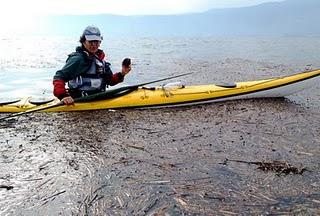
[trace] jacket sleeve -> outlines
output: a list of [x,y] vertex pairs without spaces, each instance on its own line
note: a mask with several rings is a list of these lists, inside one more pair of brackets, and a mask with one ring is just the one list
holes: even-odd
[[124,81],[124,77],[121,72],[120,72],[113,74],[110,82],[111,87],[112,86],[115,85]]
[[106,63],[106,73],[109,78],[107,80],[107,85],[113,86],[124,81],[124,77],[121,72],[115,73],[112,72],[110,63]]
[[75,56],[71,56],[67,59],[66,63],[62,69],[57,71],[53,79],[56,80],[56,79],[63,80],[66,82],[67,82],[75,78],[80,75],[83,71],[84,65],[83,61],[79,55],[73,55]]
[[65,87],[65,83],[64,80],[55,79],[54,81],[53,79],[53,85],[54,87],[53,92],[54,96],[55,96],[61,100],[62,99],[65,97],[69,96],[69,95]]
[[77,56],[72,56],[67,59],[66,63],[62,69],[57,71],[53,79],[53,94],[58,98],[61,100],[63,98],[69,96],[65,86],[66,82],[75,78],[81,74],[82,70],[79,69],[83,68],[82,64],[81,57]]

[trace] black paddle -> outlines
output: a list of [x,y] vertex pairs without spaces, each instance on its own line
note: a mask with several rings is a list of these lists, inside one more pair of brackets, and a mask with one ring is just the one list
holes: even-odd
[[[134,85],[121,87],[116,89],[109,90],[104,92],[94,94],[74,99],[74,102],[85,102],[99,100],[105,99],[109,99],[121,96],[125,94],[127,94],[137,89],[142,86],[154,83],[163,81],[180,77],[192,74],[192,72],[188,73],[187,73],[161,79],[143,83]],[[46,110],[51,108],[58,107],[64,105],[63,101],[50,105],[42,106],[34,108],[24,111],[8,115],[4,117],[0,118],[0,121],[10,118],[23,115],[25,114]]]

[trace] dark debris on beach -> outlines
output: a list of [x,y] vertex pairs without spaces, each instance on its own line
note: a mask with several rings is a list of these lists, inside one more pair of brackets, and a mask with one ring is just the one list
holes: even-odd
[[298,168],[292,165],[285,161],[281,161],[263,162],[259,162],[247,161],[230,159],[226,158],[224,162],[220,164],[222,164],[227,165],[229,161],[232,162],[244,163],[249,164],[257,165],[258,166],[257,169],[268,172],[274,172],[279,175],[284,174],[284,175],[293,174],[297,174],[301,175],[304,173],[303,172],[307,171],[307,168],[303,167],[304,168]]
[[[0,214],[7,215],[320,215],[320,182],[319,177],[320,165],[320,140],[319,109],[313,109],[310,104],[300,105],[288,99],[262,99],[258,100],[235,101],[189,107],[142,110],[107,110],[72,113],[36,113],[9,120],[0,123],[0,204]],[[254,66],[252,61],[227,60],[213,64],[181,62],[182,71],[202,70],[208,74],[197,77],[202,81],[212,82],[219,78],[230,81],[235,78],[230,75],[236,73],[237,78],[248,77],[254,79],[262,76],[256,72],[264,72],[266,77],[270,77],[270,73],[278,75],[287,69],[282,66],[275,66],[264,63]],[[315,97],[312,93],[306,92],[305,98]],[[248,71],[249,66],[256,67]],[[214,72],[216,76],[208,76]]]

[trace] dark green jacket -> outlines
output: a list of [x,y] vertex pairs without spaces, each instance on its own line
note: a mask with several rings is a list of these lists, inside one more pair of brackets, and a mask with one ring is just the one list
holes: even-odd
[[[54,77],[54,80],[58,79],[67,82],[81,75],[90,69],[91,65],[92,65],[93,57],[91,57],[84,51],[82,47],[76,47],[76,52],[72,53],[69,55],[67,61],[66,59],[66,63],[62,69],[57,71]],[[112,76],[112,71],[109,66],[106,69],[106,73]],[[112,82],[108,84],[112,85]]]
[[[57,71],[53,79],[54,90],[53,91],[54,95],[60,99],[70,95],[65,87],[65,83],[78,77],[82,75],[87,72],[90,68],[94,60],[94,56],[89,56],[88,52],[85,51],[83,47],[77,47],[75,52],[70,54],[67,59],[66,63],[62,69]],[[109,63],[106,63],[105,72],[104,78],[106,85],[115,85],[123,81],[124,77],[120,72],[113,74]],[[103,50],[97,50],[96,57],[103,61],[104,55]]]

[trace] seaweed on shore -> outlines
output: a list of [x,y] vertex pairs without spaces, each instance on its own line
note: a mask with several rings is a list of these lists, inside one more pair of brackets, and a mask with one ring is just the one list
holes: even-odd
[[305,167],[301,168],[298,168],[285,161],[281,161],[261,162],[256,162],[250,161],[236,160],[228,159],[226,158],[224,162],[221,164],[227,165],[228,162],[234,162],[250,164],[257,165],[258,167],[257,169],[267,172],[275,172],[279,175],[283,174],[285,175],[292,174],[296,174],[301,175],[307,170]]

